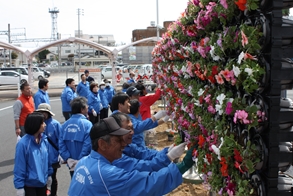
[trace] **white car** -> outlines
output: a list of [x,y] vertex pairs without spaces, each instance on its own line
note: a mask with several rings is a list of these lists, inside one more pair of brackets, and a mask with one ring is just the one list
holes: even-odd
[[2,70],[0,73],[0,85],[16,85],[18,83],[22,83],[26,81],[28,81],[28,76],[26,75],[18,74],[20,73],[10,70]]
[[45,78],[44,73],[45,72],[41,71],[38,67],[32,67],[31,70],[34,80],[39,80]]

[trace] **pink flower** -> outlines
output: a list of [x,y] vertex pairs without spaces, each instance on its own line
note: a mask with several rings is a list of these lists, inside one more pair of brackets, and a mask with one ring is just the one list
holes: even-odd
[[213,114],[217,113],[216,112],[215,108],[211,105],[210,106],[209,105],[207,109],[209,110],[207,111]]
[[219,73],[227,80],[225,81],[230,81],[231,75],[230,71],[227,69],[223,70]]
[[241,122],[244,124],[248,124],[251,122],[246,118],[248,117],[248,113],[246,111],[242,110],[236,110],[235,114],[234,115],[234,122],[235,124],[238,118],[240,121]]
[[219,74],[217,75],[215,75],[215,77],[217,81],[218,84],[223,84],[224,82],[224,81],[221,75]]
[[226,111],[225,109],[227,115],[230,115],[233,110],[232,105],[232,103],[230,102],[228,102],[226,107]]
[[226,0],[220,0],[220,3],[226,10],[228,7]]
[[248,39],[243,31],[241,30],[242,44],[243,47],[248,44]]
[[210,103],[210,99],[211,95],[210,94],[208,95],[203,99],[207,102],[205,103]]

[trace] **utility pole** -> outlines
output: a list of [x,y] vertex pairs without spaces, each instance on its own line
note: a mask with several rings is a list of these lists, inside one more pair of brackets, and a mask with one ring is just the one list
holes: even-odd
[[[10,44],[11,43],[10,36],[10,24],[8,24],[8,43]],[[11,56],[11,51],[9,48],[9,66],[12,67]]]
[[[78,8],[77,12],[78,11],[77,15],[78,13],[78,38],[80,38],[81,37],[80,32],[80,15],[82,14],[83,16],[84,12],[83,9]],[[78,48],[79,52],[79,56],[78,54],[79,58],[79,70],[81,67],[81,58],[80,47],[80,43]]]
[[157,42],[159,39],[159,35],[160,37],[159,32],[159,11],[158,4],[158,0],[156,0],[156,5],[157,19]]

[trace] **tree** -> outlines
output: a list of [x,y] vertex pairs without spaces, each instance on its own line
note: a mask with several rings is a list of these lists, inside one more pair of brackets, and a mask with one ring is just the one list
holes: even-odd
[[16,52],[12,51],[11,56],[12,59],[17,59],[18,55]]
[[46,55],[50,53],[50,51],[46,49],[38,53],[38,58],[39,56],[40,61],[46,59]]

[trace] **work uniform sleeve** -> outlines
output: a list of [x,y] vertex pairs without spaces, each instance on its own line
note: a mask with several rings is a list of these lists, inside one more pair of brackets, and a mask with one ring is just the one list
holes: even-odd
[[159,89],[157,89],[154,95],[152,95],[144,96],[144,99],[143,104],[148,105],[146,106],[151,106],[160,98],[161,94],[161,90]]
[[138,159],[146,160],[150,160],[154,158],[156,155],[162,151],[158,151],[151,149],[150,149],[144,146],[136,146],[138,145],[131,143],[133,144],[130,144],[124,148],[123,153],[131,157]]
[[150,118],[147,119],[142,121],[137,121],[133,122],[133,124],[134,134],[138,134],[150,129],[154,128],[158,126],[158,122],[156,121],[154,121]]
[[166,154],[160,154],[160,155],[155,157],[151,160],[141,160],[134,158],[128,156],[123,154],[122,158],[119,159],[114,161],[115,162],[111,163],[117,167],[125,169],[127,171],[131,171],[135,170],[142,171],[147,171],[151,172],[154,171],[158,171],[163,168],[167,166],[171,163],[170,159],[168,158]]
[[26,154],[26,146],[20,142],[18,142],[16,146],[15,158],[14,163],[14,185],[16,189],[19,189],[24,188],[26,175]]
[[79,83],[76,90],[77,94],[80,95],[81,87],[80,83]]
[[70,102],[70,101],[74,99],[74,97],[75,99],[74,94],[72,90],[68,90],[66,93],[66,98],[69,104]]
[[20,115],[21,111],[21,110],[23,106],[22,102],[20,100],[16,100],[13,106],[14,118],[14,120],[19,120]]
[[166,167],[162,169],[157,172],[140,172],[136,170],[132,171],[133,172],[128,172],[122,169],[116,169],[115,171],[109,170],[103,172],[102,175],[110,195],[121,195],[122,192],[124,196],[125,195],[134,195],[145,196],[149,195],[156,196],[160,196],[166,194],[170,192],[182,183],[182,175],[175,164],[171,164]]
[[42,102],[40,94],[37,92],[34,97],[35,110],[36,109],[38,109],[38,107]]
[[70,158],[70,152],[69,152],[63,139],[63,135],[64,129],[65,128],[63,124],[60,134],[59,141],[59,153],[63,160],[66,161],[67,161],[68,158]]
[[89,121],[87,120],[83,120],[86,122],[83,122],[83,127],[84,125],[85,131],[84,140],[81,152],[78,158],[79,161],[82,157],[89,155],[91,150],[91,142],[90,135],[89,135],[92,125],[93,124]]

